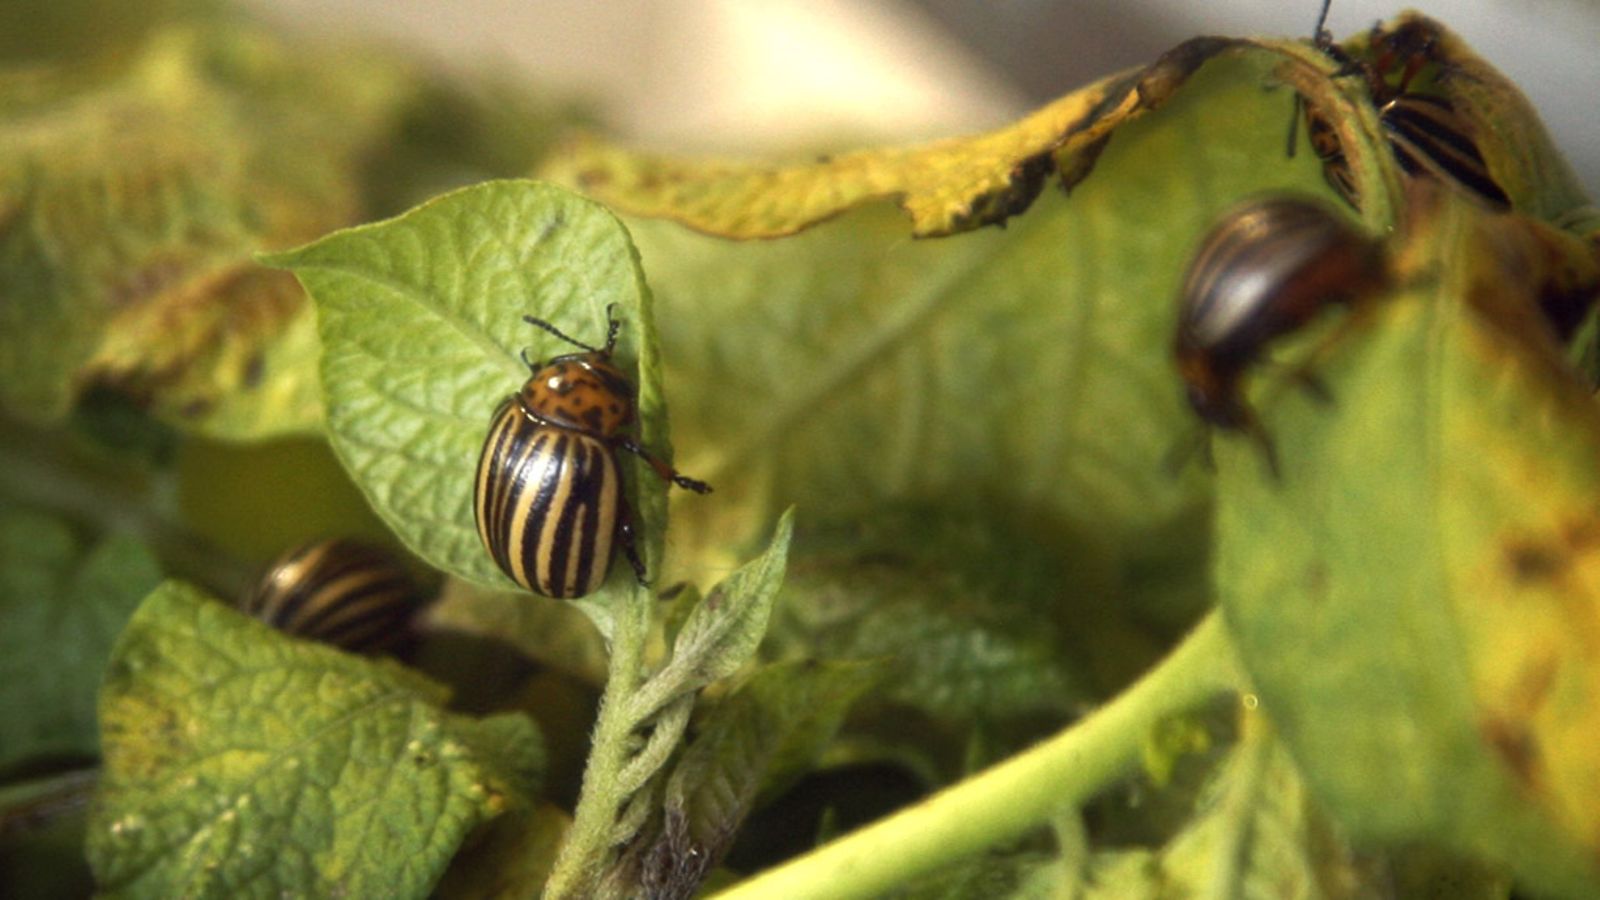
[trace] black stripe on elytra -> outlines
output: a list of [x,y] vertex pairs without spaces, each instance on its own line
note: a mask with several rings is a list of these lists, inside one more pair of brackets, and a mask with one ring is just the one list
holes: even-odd
[[483,483],[482,494],[477,498],[480,534],[485,544],[489,546],[498,564],[503,568],[505,558],[501,546],[503,541],[495,539],[499,533],[499,522],[503,515],[503,505],[511,472],[505,464],[509,444],[517,439],[516,410],[509,401],[504,404],[495,419],[479,465],[478,479]]
[[340,611],[347,616],[318,623],[317,636],[328,642],[350,649],[361,649],[369,645],[378,644],[397,636],[413,606],[409,586],[401,579],[390,579],[372,585],[357,594],[349,595],[339,601]]
[[355,582],[355,587],[338,592],[331,581],[320,584],[314,600],[307,608],[307,614],[298,624],[297,630],[307,634],[323,634],[343,616],[350,615],[363,603],[381,608],[387,601],[406,595],[406,585],[403,579],[379,574],[369,574],[361,581]]
[[588,444],[584,470],[580,473],[583,491],[589,510],[584,533],[578,547],[579,556],[578,571],[586,587],[594,577],[594,568],[604,514],[600,506],[611,472],[606,459],[609,448],[593,444]]
[[[537,492],[527,511],[529,521],[525,525],[522,545],[517,549],[529,582],[537,586],[541,580],[537,553],[543,530],[547,527],[553,501],[565,469],[565,459],[571,439],[567,434],[554,429],[542,429],[538,443],[541,455],[551,457],[543,469],[544,476],[537,486]],[[519,495],[525,487],[520,478],[515,489]],[[506,528],[505,539],[509,544],[510,529]]]
[[566,578],[568,556],[572,539],[572,518],[576,509],[582,505],[582,483],[578,480],[587,447],[584,441],[573,440],[573,445],[563,459],[569,484],[569,489],[564,505],[559,509],[551,509],[545,518],[555,528],[547,566],[547,575],[551,596],[564,597],[570,594]]
[[[588,572],[580,567],[577,576],[579,581],[568,584],[566,572],[573,553],[583,554],[585,544],[592,541],[593,515],[586,517],[583,533],[578,533],[576,522],[579,510],[592,510],[594,505],[593,463],[596,447],[591,441],[574,439],[573,453],[569,458],[571,487],[565,507],[559,511],[551,554],[551,586],[556,597],[577,594],[579,588],[586,586]],[[592,559],[593,551],[591,546],[588,552]]]
[[1397,159],[1404,170],[1413,175],[1427,169],[1426,162],[1412,154],[1423,155],[1449,177],[1493,203],[1507,206],[1509,199],[1489,173],[1480,151],[1470,137],[1457,130],[1453,110],[1448,102],[1438,98],[1410,97],[1394,101],[1385,111],[1380,123],[1391,133]]
[[[496,558],[504,571],[511,571],[510,561],[514,551],[522,561],[528,557],[523,549],[510,547],[518,508],[523,493],[528,490],[542,491],[542,485],[528,486],[529,470],[538,459],[549,453],[551,444],[556,442],[560,435],[549,430],[518,421],[512,425],[518,435],[508,451],[510,455],[500,470],[502,485],[497,494],[497,503],[491,525],[497,549]],[[537,498],[529,513],[537,524],[539,502]]]

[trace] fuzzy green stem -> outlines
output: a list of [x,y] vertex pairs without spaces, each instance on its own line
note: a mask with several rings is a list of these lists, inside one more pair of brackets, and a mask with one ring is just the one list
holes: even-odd
[[1226,629],[1214,611],[1162,662],[1121,695],[1056,737],[903,811],[748,880],[717,896],[717,900],[768,898],[835,900],[878,896],[909,879],[1044,825],[1067,804],[1081,804],[1123,775],[1138,758],[1144,738],[1161,719],[1190,708],[1221,691],[1238,688],[1241,680]]
[[624,602],[615,619],[610,650],[610,666],[594,732],[593,742],[572,824],[542,893],[546,900],[572,900],[591,897],[614,845],[613,823],[628,797],[622,790],[621,773],[628,760],[631,737],[636,720],[631,716],[629,700],[638,688],[643,655],[650,627],[651,597],[642,587]]

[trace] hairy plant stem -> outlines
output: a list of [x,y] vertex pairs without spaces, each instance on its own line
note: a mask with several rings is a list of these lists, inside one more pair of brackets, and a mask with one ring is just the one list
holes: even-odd
[[652,599],[647,589],[639,588],[622,605],[615,619],[610,650],[610,666],[574,819],[542,894],[548,900],[574,900],[592,897],[616,841],[612,825],[629,797],[621,776],[628,762],[636,720],[631,714],[633,705],[629,702],[639,687],[644,650],[649,632]]
[[1169,656],[1118,697],[1053,738],[890,817],[845,836],[806,855],[740,883],[717,896],[718,900],[827,898],[831,900],[877,896],[914,877],[1048,823],[1064,806],[1082,804],[1122,775],[1138,760],[1143,740],[1160,719],[1191,708],[1223,691],[1239,689],[1242,680],[1221,616],[1214,610]]

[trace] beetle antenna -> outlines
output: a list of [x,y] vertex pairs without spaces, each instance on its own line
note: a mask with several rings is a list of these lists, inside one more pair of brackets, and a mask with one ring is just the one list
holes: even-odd
[[1313,42],[1320,46],[1332,43],[1332,36],[1325,27],[1332,0],[1323,0],[1313,33]]
[[595,353],[609,353],[609,345],[605,351],[573,338],[558,329],[547,321],[526,315],[522,318],[527,323],[546,331],[567,342]]
[[527,348],[521,348],[520,355],[522,360],[531,372],[536,372],[539,367],[529,356]]
[[606,312],[608,323],[608,331],[603,353],[608,356],[612,354],[621,325],[620,321],[615,315],[615,302],[607,305]]
[[1293,99],[1291,117],[1291,126],[1288,133],[1286,152],[1287,157],[1293,159],[1296,154],[1298,139],[1298,124],[1300,119],[1303,100],[1297,91]]

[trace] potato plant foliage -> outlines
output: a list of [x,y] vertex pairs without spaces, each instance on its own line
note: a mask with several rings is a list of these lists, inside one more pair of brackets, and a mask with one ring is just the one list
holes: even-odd
[[[394,52],[288,36],[206,4],[156,4],[96,33],[41,17],[35,53],[0,49],[0,668],[0,882],[34,895],[93,889],[119,896],[765,897],[1588,896],[1600,891],[1600,421],[1594,404],[1600,221],[1518,90],[1438,23],[1407,17],[1343,44],[1360,61],[1403,22],[1436,36],[1417,78],[1460,113],[1513,210],[1495,215],[1449,184],[1399,169],[1363,81],[1303,39],[1194,38],[1138,69],[1111,74],[987,134],[771,162],[647,155],[583,130],[579,108],[530,88],[447,79]],[[480,546],[471,483],[491,414],[542,359],[571,350],[522,316],[598,342],[610,314],[622,322],[615,360],[638,388],[637,441],[716,490],[680,498],[631,453],[620,456],[648,583],[619,563],[597,592],[567,603],[518,592]],[[1179,281],[1198,240],[1219,213],[1252,196],[1317,198],[1383,242],[1385,275],[1374,294],[1278,343],[1243,382],[1279,460],[1275,473],[1251,439],[1201,429],[1171,359]],[[432,595],[396,657],[360,657],[284,635],[236,611],[256,569],[283,547],[334,528],[390,545]],[[1360,209],[1339,199],[1309,148],[1284,152],[1296,95],[1332,123]],[[1554,301],[1579,325],[1564,346],[1545,320]]]

